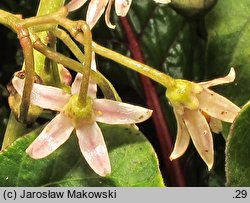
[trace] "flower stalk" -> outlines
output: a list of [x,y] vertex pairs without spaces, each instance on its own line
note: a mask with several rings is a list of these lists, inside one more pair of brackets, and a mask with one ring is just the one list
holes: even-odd
[[17,28],[17,32],[19,40],[23,50],[24,60],[25,80],[23,96],[21,100],[19,115],[19,120],[22,122],[26,122],[28,119],[28,115],[30,103],[30,97],[33,84],[34,76],[34,59],[32,42],[31,41],[28,30],[22,26],[21,27],[18,23]]
[[84,77],[82,77],[82,80],[79,94],[78,98],[78,102],[80,106],[86,106],[87,100],[87,96],[89,81],[91,69],[92,53],[92,35],[89,26],[85,23],[82,24],[81,28],[83,32],[83,41],[85,56],[85,58],[83,66],[83,73]]
[[171,88],[175,86],[175,79],[174,79],[170,76],[155,69],[149,66],[132,59],[125,56],[109,49],[98,44],[94,42],[92,42],[93,50],[98,54],[114,61],[126,67],[144,75],[161,84],[167,88]]
[[[82,57],[80,58],[76,58],[81,62],[78,62],[61,54],[57,52],[56,52],[42,43],[38,38],[33,44],[34,48],[38,51],[43,54],[48,58],[71,69],[77,72],[82,73],[83,73]],[[105,97],[106,98],[115,100],[120,101],[120,98],[118,94],[113,86],[100,72],[91,70],[91,78],[98,84],[102,91]]]

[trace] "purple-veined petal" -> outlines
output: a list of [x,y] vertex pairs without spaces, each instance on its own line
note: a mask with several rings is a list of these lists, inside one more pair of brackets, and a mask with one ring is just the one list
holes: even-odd
[[[80,87],[82,79],[82,74],[80,73],[79,72],[76,76],[74,81],[71,87],[71,91],[73,95],[74,94],[79,93],[80,89]],[[88,94],[87,92],[88,96],[90,96],[92,98],[96,98],[97,86],[94,82],[92,82],[91,78],[89,83],[88,90]]]
[[197,94],[197,97],[199,101],[199,108],[203,111],[207,113],[209,115],[213,117],[223,121],[232,123],[238,114],[240,110],[241,109],[229,100],[222,96],[208,89],[204,89],[200,94]]
[[209,170],[212,168],[214,160],[214,159],[213,138],[208,124],[205,118],[199,110],[193,110],[185,109],[183,116],[184,121],[192,140],[198,152],[207,165]]
[[187,130],[184,122],[181,116],[181,115],[178,114],[177,111],[174,110],[175,115],[177,122],[177,134],[174,149],[170,156],[170,160],[176,159],[177,158],[183,155],[187,148],[189,144],[190,140],[190,136]]
[[108,153],[102,132],[96,122],[92,123],[94,124],[87,124],[83,125],[79,128],[76,128],[76,132],[79,142],[80,149],[84,157],[89,165],[97,174],[101,176],[105,176],[111,173],[111,166]]
[[109,0],[101,0],[103,1],[95,0],[91,0],[89,4],[87,12],[86,21],[88,24],[90,28],[91,29],[92,29],[99,19],[104,12],[105,10],[105,8]]
[[71,0],[66,6],[69,12],[76,10],[85,4],[87,0]]
[[128,12],[132,2],[132,0],[115,0],[115,10],[117,15],[120,16],[125,17]]
[[[32,104],[43,108],[48,109],[59,111],[63,110],[62,109],[69,100],[70,99],[70,95],[65,92],[61,89],[55,87],[38,84],[34,83],[33,86],[30,99]],[[24,85],[24,80],[17,77],[12,78],[12,83],[17,92],[22,96]]]
[[60,113],[53,119],[49,122],[49,123],[43,130],[40,134],[26,150],[26,153],[30,155],[32,158],[36,159],[40,159],[45,157],[49,155],[64,143],[70,136],[74,128],[69,118],[64,115]]
[[230,71],[227,76],[219,78],[205,82],[201,82],[198,84],[202,85],[203,88],[209,88],[209,87],[218,85],[223,84],[229,83],[234,81],[235,79],[235,72],[234,68],[231,68]]
[[113,101],[114,100],[100,99],[95,99],[93,104],[93,108],[95,112],[96,117],[96,121],[97,121],[109,124],[128,124],[139,123],[144,121],[148,119],[152,114],[152,110],[138,106],[133,105],[121,102]]

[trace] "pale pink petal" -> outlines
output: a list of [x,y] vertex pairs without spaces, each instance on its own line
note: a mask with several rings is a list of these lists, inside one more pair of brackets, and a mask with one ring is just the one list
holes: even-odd
[[[73,95],[74,94],[79,93],[80,89],[80,87],[82,79],[82,74],[80,73],[79,72],[76,76],[74,81],[71,87],[71,91]],[[90,96],[92,98],[96,98],[97,86],[90,78],[90,80],[88,88],[88,94],[87,92],[88,96]]]
[[69,12],[76,10],[85,4],[87,0],[71,0],[66,6]]
[[104,12],[105,10],[105,8],[109,0],[101,0],[103,1],[95,0],[91,0],[91,1],[88,8],[87,12],[86,21],[91,29],[92,29],[99,19]]
[[218,119],[211,117],[210,118],[209,125],[212,131],[213,132],[217,134],[220,134],[218,133],[222,132],[223,128],[222,122]]
[[197,97],[199,101],[199,108],[203,111],[207,113],[209,115],[213,117],[223,121],[232,123],[238,114],[240,110],[241,109],[229,100],[222,96],[208,89],[204,89],[200,94],[197,94]]
[[183,116],[184,121],[192,140],[198,152],[207,165],[209,170],[212,168],[214,160],[214,156],[213,141],[211,132],[208,124],[205,118],[199,110],[193,110],[185,109]]
[[171,0],[154,0],[155,2],[160,3],[165,3],[166,4],[171,2]]
[[118,16],[122,16],[123,17],[127,15],[125,14],[127,14],[132,2],[132,0],[115,0],[115,7],[116,13]]
[[[80,73],[79,72],[76,76],[74,81],[71,87],[71,91],[73,95],[74,94],[79,93],[80,89],[81,82],[82,78],[82,74]],[[97,86],[92,80],[90,77],[90,84],[89,82],[88,93],[86,94],[92,98],[96,98]],[[95,71],[97,70],[96,65],[95,54],[96,53],[92,52],[91,69]]]
[[113,101],[114,100],[100,99],[95,99],[93,104],[93,108],[95,112],[96,118],[97,121],[109,124],[129,124],[138,123],[142,122],[146,120],[151,116],[152,112],[152,110],[137,106],[121,102]]
[[177,135],[175,143],[174,149],[170,156],[170,160],[172,160],[178,158],[183,155],[187,148],[189,144],[190,140],[190,136],[187,130],[184,122],[181,116],[174,110],[175,115],[177,122]]
[[64,143],[70,136],[74,128],[69,118],[60,113],[53,119],[49,122],[49,123],[43,130],[40,134],[26,150],[26,154],[27,152],[32,158],[36,159],[40,159],[45,157],[49,155]]
[[63,64],[58,64],[58,68],[60,76],[61,81],[62,83],[67,85],[71,85],[72,81],[72,76],[69,70],[62,65]]
[[[55,110],[57,111],[61,111],[62,109],[70,99],[70,95],[63,91],[62,89],[50,86],[47,86],[39,84],[34,83],[33,86],[31,94],[31,103],[40,107],[47,109]],[[17,77],[12,78],[12,83],[17,92],[22,96],[24,85],[24,80]]]
[[105,176],[111,173],[111,166],[108,153],[104,139],[101,131],[96,122],[92,124],[90,124],[82,125],[80,128],[76,128],[76,132],[79,142],[80,149],[83,155],[87,162],[90,166],[97,174],[101,176]]
[[234,81],[235,79],[235,72],[234,68],[231,68],[229,74],[227,76],[219,78],[205,82],[202,82],[198,84],[202,85],[203,88],[209,88],[209,87],[218,85],[223,84],[230,83]]
[[71,86],[71,93],[74,94],[79,93],[81,84],[82,76],[82,74],[81,73],[77,73],[77,75],[76,75],[74,80]]

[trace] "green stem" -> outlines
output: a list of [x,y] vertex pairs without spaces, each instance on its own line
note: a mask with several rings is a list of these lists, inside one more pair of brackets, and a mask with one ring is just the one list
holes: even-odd
[[[4,140],[2,145],[2,149],[4,149],[17,139],[23,135],[26,127],[24,124],[17,122],[12,112],[9,118],[7,128],[5,133]],[[46,15],[46,14],[55,12],[55,11],[59,10],[59,8],[63,6],[64,2],[64,0],[41,0],[40,3],[37,15]],[[21,23],[21,18],[15,15],[14,15],[2,10],[0,10],[0,23],[10,28],[14,31],[17,32],[17,26],[16,28],[17,23]],[[41,54],[39,52],[35,52],[34,55],[35,70],[39,73],[43,73],[45,57]],[[44,32],[43,33],[39,33],[39,37],[44,40],[45,40],[47,34],[48,33]]]
[[17,32],[16,28],[16,24],[21,21],[20,17],[17,16],[5,11],[0,9],[0,24],[2,24],[7,27],[11,29],[15,32]]
[[[80,58],[76,58],[81,62],[78,62],[59,53],[55,51],[48,47],[39,40],[41,39],[37,39],[33,44],[34,48],[38,51],[43,54],[48,58],[67,67],[76,72],[78,72],[83,74],[83,67],[82,63],[84,62],[83,59],[86,56]],[[98,84],[102,91],[105,97],[106,98],[110,99],[114,99],[120,101],[120,98],[114,87],[112,85],[101,73],[91,70],[91,78]]]
[[92,42],[92,46],[94,51],[98,54],[105,57],[110,59],[133,70],[142,74],[161,84],[167,88],[171,88],[171,87],[175,86],[175,79],[151,67],[139,62],[125,56],[109,49],[97,44],[98,43]]
[[[50,26],[50,27],[57,24],[57,19],[64,18],[68,15],[68,12],[66,8],[64,7],[58,8],[59,10],[57,11],[56,9],[54,12],[48,13],[43,13],[38,11],[38,12],[37,16],[32,17],[24,19],[22,22],[22,25],[28,27],[40,27],[39,29],[44,30],[49,29],[47,27],[48,23]],[[43,29],[43,26],[45,26],[45,28]],[[41,8],[40,11],[42,10]]]
[[[92,45],[93,50],[98,54],[110,59],[125,66],[126,67],[138,72],[146,76],[168,88],[175,86],[175,81],[172,77],[153,68],[144,64],[134,60],[116,52],[97,44],[97,43],[93,42]],[[54,14],[49,16],[41,18],[39,22],[44,23],[53,23],[58,24],[66,29],[71,35],[75,39],[82,44],[84,44],[84,35],[82,35],[81,31],[79,28],[83,23],[83,21],[72,21],[66,18],[61,17],[61,18]],[[31,21],[26,23],[31,23],[30,25],[34,26],[34,21],[33,24]]]
[[[47,75],[45,76],[47,77],[42,79],[45,80],[48,85],[51,85],[57,87],[62,87],[62,85],[59,72],[58,66],[59,65],[52,60],[47,58],[45,60],[45,64],[44,71]],[[47,38],[48,45],[47,46],[54,50],[56,50],[56,44],[57,40],[53,33],[51,32],[49,32]]]
[[[91,71],[91,77],[98,85],[103,93],[105,97],[105,98],[114,100],[121,101],[121,99],[113,86],[109,81],[109,80],[104,77],[100,72],[97,72]],[[84,63],[85,59],[85,56],[69,35],[63,30],[58,28],[57,28],[53,30],[52,29],[53,34],[63,42],[70,50],[78,60],[82,63]]]
[[[92,47],[93,51],[100,55],[110,59],[124,66],[142,74],[161,84],[167,88],[171,88],[176,85],[175,84],[175,79],[170,76],[144,64],[130,58],[104,47],[94,42],[92,42]],[[81,23],[81,21],[70,21],[70,20],[66,18],[64,19],[57,19],[58,24],[65,28],[71,35],[74,39],[82,44],[84,43],[84,38],[78,28]]]
[[22,122],[26,122],[28,118],[28,114],[30,103],[30,98],[33,85],[34,75],[34,63],[33,48],[31,40],[29,37],[29,33],[27,29],[22,26],[18,25],[17,28],[17,32],[20,43],[22,47],[24,58],[25,78],[25,80],[23,94],[21,102],[19,116],[19,120]]
[[78,100],[79,105],[84,106],[86,106],[87,100],[87,95],[89,83],[90,74],[91,70],[92,52],[92,34],[89,27],[86,23],[82,23],[84,24],[81,27],[81,28],[83,32],[84,41],[83,41],[85,56],[85,58],[83,66],[83,75],[82,79],[79,93]]
[[63,42],[70,50],[78,60],[82,63],[84,63],[85,57],[81,50],[80,49],[75,43],[72,39],[64,30],[57,28],[52,30],[53,34]]
[[[54,13],[60,9],[63,5],[65,1],[66,0],[40,0],[40,2],[39,7],[37,12],[37,16],[42,16],[47,15],[51,13]],[[35,67],[35,72],[43,79],[44,76],[46,78],[47,73],[44,70],[45,56],[42,54],[36,51],[34,51]],[[37,33],[37,37],[38,37],[46,44],[47,44],[46,40],[48,33],[48,32],[44,31],[46,32],[41,32]],[[25,21],[24,21],[23,25],[27,26],[29,26],[25,24]],[[45,85],[47,81],[44,81]],[[55,24],[54,28],[56,26]],[[36,24],[38,24],[37,22]]]

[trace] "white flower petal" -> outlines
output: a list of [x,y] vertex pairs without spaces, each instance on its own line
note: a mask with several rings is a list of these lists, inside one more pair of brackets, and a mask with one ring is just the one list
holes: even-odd
[[199,110],[193,110],[185,109],[183,116],[184,121],[189,133],[196,148],[201,157],[205,162],[207,165],[209,170],[212,168],[214,160],[214,156],[213,141],[211,132],[208,124],[205,118]]
[[197,94],[197,97],[199,101],[199,108],[203,111],[207,113],[209,115],[213,117],[223,121],[232,123],[238,114],[240,110],[241,109],[229,100],[222,96],[208,89],[204,89],[200,94]]
[[115,0],[115,10],[117,15],[120,16],[124,17],[127,14],[132,2],[132,0]]
[[31,145],[26,149],[26,153],[28,153],[32,158],[37,159],[43,158],[49,155],[64,143],[70,136],[74,128],[69,118],[60,113],[53,119],[49,122],[49,123]]
[[235,79],[235,72],[234,68],[231,68],[229,74],[227,76],[219,78],[205,82],[201,82],[198,84],[202,85],[203,88],[209,88],[209,87],[218,85],[223,84],[229,83],[234,81]]
[[[70,99],[70,95],[64,92],[62,89],[50,86],[47,86],[39,84],[34,83],[33,86],[31,94],[31,103],[38,106],[43,108],[48,109],[59,111],[63,110],[62,109]],[[12,83],[17,92],[22,96],[24,85],[24,80],[17,77],[12,78]]]
[[99,127],[96,122],[91,125],[83,125],[79,128],[76,129],[76,132],[79,142],[80,149],[83,155],[87,162],[90,166],[97,174],[101,176],[105,176],[111,173],[111,166],[105,142],[101,131]]
[[174,149],[170,156],[170,160],[172,160],[178,158],[183,155],[187,148],[189,144],[190,140],[190,136],[186,128],[184,121],[183,121],[181,116],[174,110],[175,115],[177,122],[177,135],[175,143]]
[[95,56],[95,52],[93,50],[92,54],[91,67],[92,70],[96,71],[97,69]]
[[69,12],[76,10],[85,4],[87,0],[71,0],[66,6]]
[[116,26],[111,23],[110,19],[111,7],[113,3],[114,0],[110,0],[106,9],[105,16],[105,21],[107,26],[112,29],[115,29]]
[[91,29],[92,29],[99,19],[104,12],[105,10],[105,8],[109,0],[101,0],[103,1],[95,0],[91,0],[89,5],[88,8],[87,12],[86,21],[88,24],[90,28]]
[[109,124],[129,124],[138,123],[142,122],[146,120],[151,116],[152,112],[152,110],[137,106],[121,102],[113,101],[114,100],[100,99],[95,99],[93,104],[93,108],[95,112],[96,118],[97,121]]
[[171,2],[171,0],[154,0],[155,2],[160,3],[165,3],[166,4]]

